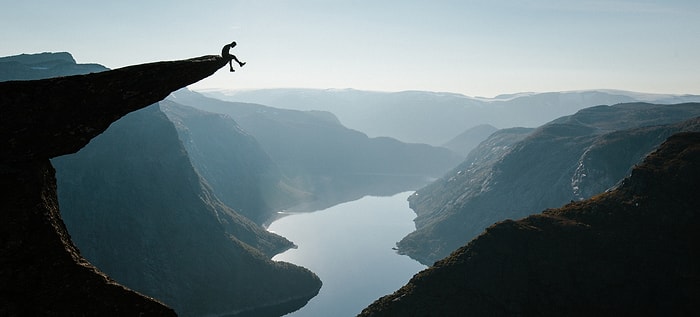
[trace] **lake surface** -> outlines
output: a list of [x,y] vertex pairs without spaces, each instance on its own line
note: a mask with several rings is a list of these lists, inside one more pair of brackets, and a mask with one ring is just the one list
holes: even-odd
[[307,305],[299,310],[285,316],[301,317],[336,316],[355,316],[364,308],[380,297],[392,293],[405,284],[414,274],[427,267],[405,256],[399,255],[392,249],[396,242],[415,229],[413,221],[415,215],[408,206],[407,197],[414,192],[405,192],[389,197],[379,197],[367,196],[355,201],[339,204],[324,210],[307,213],[295,213],[277,220],[269,225],[268,230],[281,235],[294,242],[298,247],[275,256],[272,260],[288,262],[308,268],[321,278],[323,285],[318,295],[309,301]]

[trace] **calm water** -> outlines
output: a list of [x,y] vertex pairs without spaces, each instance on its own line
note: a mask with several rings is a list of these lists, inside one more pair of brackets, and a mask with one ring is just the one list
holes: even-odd
[[301,309],[285,316],[303,317],[336,316],[354,316],[379,297],[392,293],[403,285],[416,273],[426,267],[406,256],[397,255],[392,249],[396,242],[415,229],[412,219],[416,216],[408,207],[407,197],[413,192],[405,192],[388,197],[377,197],[367,196],[358,200],[337,205],[322,211],[294,214],[277,220],[269,226],[268,230],[279,234],[298,244],[298,249],[292,249],[274,257],[273,260],[290,262],[310,269],[320,277],[324,284],[320,293]]

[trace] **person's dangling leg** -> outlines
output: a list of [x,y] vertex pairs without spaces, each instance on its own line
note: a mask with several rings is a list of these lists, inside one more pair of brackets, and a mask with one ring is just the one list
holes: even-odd
[[232,57],[232,60],[234,60],[238,63],[240,67],[243,67],[246,63],[247,62],[243,62],[239,61],[235,55],[230,56]]

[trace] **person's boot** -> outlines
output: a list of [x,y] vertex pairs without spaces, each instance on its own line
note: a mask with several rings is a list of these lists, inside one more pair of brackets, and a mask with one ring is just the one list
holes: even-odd
[[239,63],[240,67],[242,67],[247,63],[245,62],[241,62]]

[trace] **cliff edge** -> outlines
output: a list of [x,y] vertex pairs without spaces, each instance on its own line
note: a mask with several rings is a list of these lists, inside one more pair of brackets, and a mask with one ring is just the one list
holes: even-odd
[[364,310],[359,316],[534,316],[693,315],[700,307],[700,204],[697,198],[697,190],[700,186],[700,133],[680,133],[671,137],[643,161],[616,189],[584,201],[573,203],[516,221],[508,220],[492,225],[484,233],[433,266],[414,276],[409,283],[393,294],[381,298]]
[[14,81],[0,82],[0,162],[6,163],[45,159],[76,152],[90,141],[90,139],[101,133],[113,122],[130,112],[140,109],[163,99],[172,92],[209,76],[227,63],[223,58],[216,56],[206,56],[187,60],[159,62],[130,66],[109,71],[88,74],[27,81]]
[[0,190],[3,194],[3,210],[0,215],[0,316],[46,315],[159,316],[174,316],[173,310],[154,300],[127,289],[113,281],[86,261],[72,242],[60,215],[57,199],[55,172],[49,160],[54,157],[76,152],[115,121],[128,113],[145,107],[165,98],[171,92],[207,77],[226,64],[226,60],[218,56],[206,56],[187,60],[159,62],[126,67],[110,71],[40,80],[0,82]]

